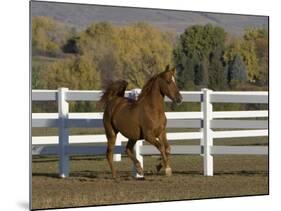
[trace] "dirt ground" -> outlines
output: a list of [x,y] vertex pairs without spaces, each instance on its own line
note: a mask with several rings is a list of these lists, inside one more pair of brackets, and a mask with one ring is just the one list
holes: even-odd
[[125,155],[120,162],[115,162],[119,177],[117,182],[111,179],[111,175],[107,162],[104,157],[90,156],[72,156],[70,164],[71,172],[69,178],[61,179],[57,177],[58,171],[58,161],[57,157],[33,157],[32,166],[32,208],[37,209],[67,207],[112,204],[175,200],[206,198],[232,196],[251,195],[268,194],[268,161],[267,156],[214,156],[214,168],[215,174],[212,178],[203,176],[203,161],[201,156],[171,156],[171,162],[173,170],[173,175],[169,177],[164,176],[164,171],[156,175],[155,166],[159,161],[157,156],[146,156],[144,159],[145,180],[135,180],[131,175],[132,164]]

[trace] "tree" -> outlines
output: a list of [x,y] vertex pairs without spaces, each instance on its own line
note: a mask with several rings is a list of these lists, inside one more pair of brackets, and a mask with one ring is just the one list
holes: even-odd
[[180,35],[180,38],[182,46],[183,51],[188,57],[192,57],[196,55],[201,59],[206,56],[208,57],[211,52],[215,48],[219,48],[223,49],[224,45],[225,37],[226,33],[225,33],[223,28],[211,25],[212,24],[208,24],[203,26],[201,25],[195,25],[190,27],[185,30],[183,34]]
[[224,69],[222,62],[222,50],[218,48],[216,48],[210,55],[209,61],[210,63],[208,70],[208,87],[214,90],[224,90],[226,86],[226,79]]
[[76,40],[76,44],[77,52],[82,55],[88,55],[93,58],[97,68],[100,71],[101,75],[102,84],[106,84],[110,80],[121,78],[128,80],[130,88],[137,87],[142,87],[151,76],[163,70],[165,66],[171,62],[172,43],[171,34],[162,32],[156,28],[144,23],[138,23],[120,27],[104,22],[103,23],[93,24],[80,34]]
[[269,43],[268,34],[268,29],[262,28],[247,28],[245,32],[244,39],[248,40],[249,42],[253,42],[255,46],[255,51],[257,56],[258,64],[257,70],[258,72],[258,76],[260,76],[256,78],[258,84],[265,86],[263,85],[268,85],[268,60],[269,56],[268,54],[269,48],[268,41]]
[[[79,55],[76,56],[60,59],[52,63],[47,66],[45,71],[40,71],[40,88],[47,89],[57,89],[60,87],[66,87],[73,90],[85,90],[100,89],[100,73],[97,69],[95,64],[92,58],[87,55]],[[72,111],[81,112],[92,111],[96,108],[95,103],[89,102],[70,102],[70,110]]]
[[207,57],[203,57],[200,61],[198,57],[194,57],[194,81],[195,85],[203,86],[207,86],[208,84],[209,77],[207,76],[209,75],[208,71],[209,63],[209,59]]
[[193,87],[194,83],[194,70],[193,72],[194,66],[194,61],[189,57],[187,57],[183,52],[182,47],[183,46],[179,44],[181,43],[177,43],[177,46],[173,51],[174,64],[176,65],[177,75],[177,84],[179,89],[182,90],[187,90],[192,87]]
[[[203,86],[207,86],[210,78],[209,74],[209,70],[210,60],[209,62],[210,55],[214,53],[215,49],[221,49],[220,54],[223,51],[226,34],[223,28],[222,28],[208,24],[203,26],[201,25],[195,25],[188,28],[180,35],[178,43],[176,47],[173,52],[174,63],[177,65],[178,69],[182,76],[186,77],[180,80],[184,80],[188,81],[192,78],[195,85]],[[218,59],[217,63],[221,63],[221,55],[214,58]],[[217,73],[221,73],[220,71]],[[222,64],[219,65],[222,66]]]
[[224,55],[224,59],[226,63],[233,61],[236,54],[241,55],[242,59],[246,66],[247,72],[247,80],[251,82],[259,82],[262,84],[268,84],[268,31],[263,28],[247,28],[245,30],[243,38],[237,38],[233,39],[227,47]]
[[241,83],[246,82],[247,78],[247,73],[246,66],[243,61],[240,55],[236,55],[234,58],[234,60],[230,63],[229,67],[228,76],[228,82],[231,83],[235,82],[239,82]]
[[56,56],[62,53],[62,48],[70,37],[71,37],[71,30],[62,23],[51,18],[46,16],[36,16],[32,18],[32,51],[33,55],[38,55],[36,54],[51,56]]
[[46,71],[42,72],[41,77],[41,87],[49,89],[57,89],[60,87],[67,87],[70,89],[79,90],[83,90],[96,89],[100,87],[100,78],[99,73],[95,67],[95,63],[93,62],[92,58],[86,55],[82,55],[80,56],[76,56],[68,58],[60,59],[58,61],[51,63],[48,67]]
[[122,61],[121,65],[123,72],[123,76],[128,76],[129,80],[133,86],[142,87],[149,78],[153,75],[162,71],[166,65],[171,63],[172,51],[172,45],[171,38],[172,34],[161,32],[160,30],[145,23],[137,23],[121,29],[120,34],[121,32],[120,38],[122,43],[121,48],[120,60]]
[[86,55],[92,59],[101,75],[100,74],[102,84],[106,84],[109,80],[114,80],[121,76],[121,72],[119,66],[119,60],[118,56],[119,52],[118,43],[118,29],[111,24],[106,22],[102,22],[90,25],[85,31],[81,32],[76,40],[76,46],[77,50],[80,55]]

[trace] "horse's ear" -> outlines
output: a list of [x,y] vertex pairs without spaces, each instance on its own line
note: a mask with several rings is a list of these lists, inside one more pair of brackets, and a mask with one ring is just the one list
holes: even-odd
[[169,67],[170,69],[169,65],[170,64],[168,64],[165,69],[165,72],[169,71]]
[[176,67],[173,67],[171,70],[171,71],[173,74],[174,76],[176,73]]

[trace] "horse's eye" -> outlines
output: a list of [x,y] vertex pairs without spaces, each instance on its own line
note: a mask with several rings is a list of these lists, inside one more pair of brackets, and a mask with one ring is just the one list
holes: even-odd
[[171,81],[167,81],[167,84],[171,84],[173,82]]

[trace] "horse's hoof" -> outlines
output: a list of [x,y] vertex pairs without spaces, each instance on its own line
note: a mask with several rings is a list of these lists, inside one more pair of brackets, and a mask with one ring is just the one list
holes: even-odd
[[166,176],[172,176],[172,169],[169,167],[165,169],[165,172]]
[[145,180],[145,177],[143,176],[141,177],[136,177],[136,180],[140,180],[141,181]]

